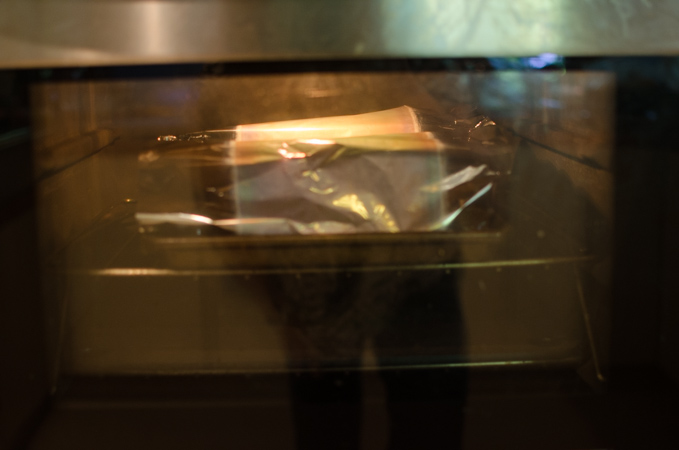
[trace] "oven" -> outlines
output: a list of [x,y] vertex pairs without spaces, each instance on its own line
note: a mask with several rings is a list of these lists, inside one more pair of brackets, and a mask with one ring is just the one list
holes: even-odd
[[2,280],[2,448],[335,448],[339,449],[456,448],[674,448],[676,444],[679,320],[674,283],[677,208],[675,120],[679,104],[679,8],[669,1],[570,2],[370,2],[108,1],[94,2],[8,2],[0,7],[0,114]]

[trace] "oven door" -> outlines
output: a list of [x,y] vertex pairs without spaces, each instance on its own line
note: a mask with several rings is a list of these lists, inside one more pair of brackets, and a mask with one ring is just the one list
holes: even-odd
[[[314,5],[204,1],[194,5],[173,2],[9,4],[0,43],[7,57],[0,73],[1,228],[4,301],[2,319],[2,446],[33,449],[110,447],[365,448],[459,448],[518,447],[609,448],[631,446],[673,448],[679,366],[673,284],[676,202],[673,176],[679,63],[664,46],[673,32],[672,5],[589,5],[589,14],[564,4],[507,6],[384,4],[377,2]],[[625,32],[615,40],[608,28],[586,23],[619,16]],[[657,56],[612,57],[622,52]]]

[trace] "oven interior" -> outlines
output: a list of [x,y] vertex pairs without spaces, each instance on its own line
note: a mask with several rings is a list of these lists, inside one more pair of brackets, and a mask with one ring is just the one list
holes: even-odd
[[[142,71],[102,76],[65,70],[57,74],[33,73],[26,87],[31,129],[5,145],[31,154],[33,215],[16,227],[35,234],[33,259],[25,263],[40,272],[38,333],[45,342],[44,382],[52,392],[48,417],[26,443],[32,449],[52,448],[61,441],[71,449],[124,441],[117,429],[149,445],[176,448],[188,443],[237,443],[245,448],[300,446],[300,435],[328,433],[327,423],[360,420],[360,446],[377,449],[394,439],[394,410],[420,411],[414,404],[429,401],[425,417],[454,417],[455,438],[466,448],[483,448],[500,438],[514,438],[526,449],[559,435],[567,447],[611,445],[612,423],[600,417],[617,367],[648,357],[643,342],[621,349],[630,333],[619,329],[635,314],[632,307],[618,306],[620,277],[641,264],[615,262],[632,227],[619,221],[646,178],[627,179],[639,151],[631,131],[619,129],[631,115],[621,96],[629,79],[604,64],[574,61],[575,69],[535,71],[448,68],[445,61],[423,68],[413,63],[365,63],[303,71],[293,64],[256,66],[231,64],[191,69],[179,76],[138,76]],[[478,223],[469,209],[455,219],[462,225],[443,231],[272,236],[245,236],[201,228],[170,227],[151,233],[136,220],[145,196],[140,154],[164,147],[157,137],[228,128],[243,124],[367,113],[405,106],[453,117],[485,116],[504,134],[513,154],[505,178],[494,187],[490,220]],[[676,378],[672,356],[662,356],[659,380]],[[427,426],[412,428],[440,440],[435,419]],[[526,419],[514,434],[506,418],[517,414]],[[252,432],[256,423],[267,423],[266,437]],[[481,432],[490,424],[500,427],[496,437]],[[671,308],[662,302],[654,311]],[[173,431],[158,430],[169,423]]]

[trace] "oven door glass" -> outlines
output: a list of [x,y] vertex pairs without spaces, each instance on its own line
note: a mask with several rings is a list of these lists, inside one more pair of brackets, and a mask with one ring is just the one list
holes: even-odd
[[[121,441],[118,430],[125,430],[134,442],[169,448],[216,443],[238,447],[325,448],[489,448],[510,440],[523,449],[558,440],[567,448],[609,448],[615,445],[613,402],[616,383],[636,377],[665,386],[676,382],[676,309],[666,300],[640,300],[670,287],[656,282],[669,265],[664,245],[674,239],[663,225],[671,201],[668,173],[658,174],[658,158],[672,168],[673,118],[677,87],[665,75],[678,67],[674,59],[573,59],[544,55],[535,58],[515,59],[283,63],[8,72],[8,84],[23,82],[29,114],[21,151],[31,156],[36,238],[48,374],[54,407],[29,440],[33,448],[52,448],[55,442],[71,442],[74,449]],[[653,78],[665,82],[661,90],[638,80]],[[0,146],[18,131],[9,125]],[[634,397],[629,403],[643,408],[645,400]],[[654,241],[650,227],[666,233]]]

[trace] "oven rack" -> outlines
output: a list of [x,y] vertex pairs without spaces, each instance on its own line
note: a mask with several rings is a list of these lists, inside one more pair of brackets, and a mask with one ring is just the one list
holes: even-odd
[[[580,311],[585,354],[567,355],[556,360],[548,359],[557,365],[577,365],[589,360],[592,367],[593,379],[604,381],[598,325],[592,319],[596,306],[588,303],[589,291],[581,275],[602,260],[603,255],[588,250],[564,233],[540,211],[528,202],[514,200],[515,209],[503,212],[509,217],[503,228],[483,233],[406,233],[399,235],[311,236],[248,237],[228,236],[170,236],[148,235],[141,232],[134,217],[136,206],[135,201],[125,201],[111,207],[65,249],[53,258],[46,268],[53,276],[71,278],[176,278],[236,277],[245,280],[268,275],[297,276],[322,273],[339,273],[350,278],[353,273],[372,272],[391,272],[397,277],[411,271],[442,271],[453,274],[461,271],[518,269],[545,268],[573,274],[568,277],[574,286],[574,301]],[[523,366],[544,365],[545,359],[516,358],[502,361],[473,360],[451,363],[428,365],[432,367],[489,367],[513,365]],[[350,248],[343,259],[326,257]],[[243,256],[256,254],[249,262]],[[274,256],[266,260],[262,255]],[[366,260],[372,254],[378,255]]]
[[57,273],[98,276],[200,276],[319,273],[324,272],[359,272],[382,271],[441,270],[451,271],[460,269],[572,264],[578,265],[599,260],[601,256],[585,248],[545,221],[538,219],[539,211],[530,211],[528,201],[513,210],[507,224],[500,229],[483,232],[443,233],[418,233],[320,236],[175,236],[143,234],[133,218],[137,203],[127,200],[111,207],[97,218],[92,225],[61,251],[48,260],[47,269]]

